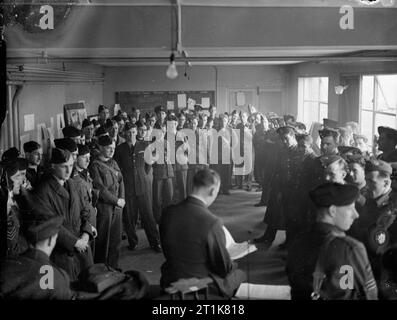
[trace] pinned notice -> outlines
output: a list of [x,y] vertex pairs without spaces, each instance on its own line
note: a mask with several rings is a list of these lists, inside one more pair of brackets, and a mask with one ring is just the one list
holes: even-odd
[[35,129],[34,122],[35,124],[35,118],[34,114],[26,114],[28,115],[24,115],[24,131],[31,131]]
[[186,94],[178,94],[177,96],[178,104],[178,108],[186,108]]
[[244,106],[245,104],[245,96],[244,92],[237,92],[236,97],[236,102],[237,106]]
[[173,110],[174,108],[174,101],[167,101],[167,110]]
[[209,109],[210,105],[210,98],[208,97],[203,97],[201,100],[201,106],[205,109]]

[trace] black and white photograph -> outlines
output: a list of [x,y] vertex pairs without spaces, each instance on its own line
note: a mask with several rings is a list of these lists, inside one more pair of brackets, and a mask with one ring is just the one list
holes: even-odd
[[248,317],[251,301],[361,300],[397,300],[397,0],[47,0],[5,0],[0,4],[1,62],[0,141],[0,300],[78,300],[142,300],[145,315],[158,317],[229,316],[233,319]]

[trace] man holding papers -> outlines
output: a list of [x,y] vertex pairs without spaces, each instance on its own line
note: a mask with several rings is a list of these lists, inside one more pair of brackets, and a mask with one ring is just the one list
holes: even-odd
[[193,179],[193,190],[190,196],[180,203],[164,209],[160,224],[160,237],[166,262],[161,266],[161,288],[167,288],[171,283],[181,279],[210,277],[215,281],[210,286],[210,293],[221,297],[228,298],[232,297],[239,286],[245,279],[245,273],[237,268],[237,264],[233,263],[226,248],[226,241],[222,221],[210,212],[208,208],[216,198],[220,188],[220,177],[214,170],[204,169],[197,172]]

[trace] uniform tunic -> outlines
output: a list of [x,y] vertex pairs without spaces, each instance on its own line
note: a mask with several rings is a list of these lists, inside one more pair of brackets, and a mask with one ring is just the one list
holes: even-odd
[[93,187],[99,190],[99,197],[97,205],[97,229],[98,235],[96,239],[95,262],[109,264],[112,268],[117,268],[122,238],[122,209],[117,206],[118,199],[124,199],[124,184],[121,172],[115,160],[111,159],[106,162],[96,158],[90,165],[89,169],[93,180]]
[[[291,288],[291,293],[292,299],[309,299],[313,290],[313,274],[321,250],[324,250],[323,245],[326,238],[332,233],[335,237],[329,245],[323,267],[326,277],[321,290],[326,293],[326,298],[336,300],[377,299],[377,288],[368,259],[365,247],[362,243],[348,236],[336,227],[326,223],[316,223],[310,231],[299,236],[289,250],[287,259],[286,270]],[[353,289],[342,289],[340,285],[341,278],[346,274],[340,272],[342,266],[347,266],[353,267]]]
[[[64,300],[68,300],[72,298],[72,293],[70,289],[70,281],[67,273],[51,262],[49,258],[44,252],[34,249],[30,249],[19,257],[11,258],[5,260],[0,263],[0,298],[21,300],[30,299],[37,300],[42,299],[46,300],[51,299]],[[54,289],[40,289],[40,280],[46,274],[39,271],[44,266],[51,266],[54,274],[53,283]]]

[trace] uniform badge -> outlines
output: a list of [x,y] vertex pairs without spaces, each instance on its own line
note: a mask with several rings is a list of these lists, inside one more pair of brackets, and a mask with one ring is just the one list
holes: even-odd
[[369,231],[369,245],[373,252],[379,254],[383,253],[383,250],[388,246],[389,240],[389,234],[387,230],[381,227],[378,227],[378,226]]

